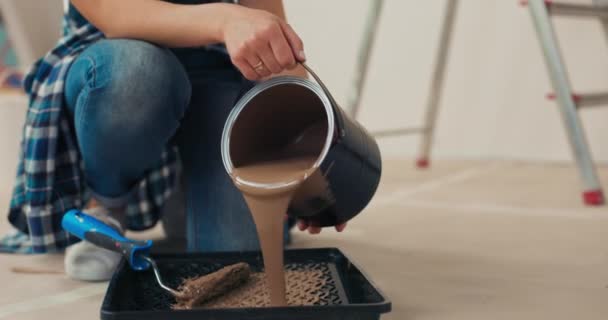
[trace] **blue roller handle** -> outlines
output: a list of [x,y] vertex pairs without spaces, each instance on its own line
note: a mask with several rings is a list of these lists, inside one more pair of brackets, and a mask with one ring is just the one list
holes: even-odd
[[64,216],[62,220],[62,227],[68,232],[81,239],[86,240],[100,247],[122,254],[128,261],[133,270],[147,270],[151,265],[141,256],[147,256],[153,243],[151,240],[143,241],[138,241],[126,238],[114,229],[101,221],[78,210],[70,210]]

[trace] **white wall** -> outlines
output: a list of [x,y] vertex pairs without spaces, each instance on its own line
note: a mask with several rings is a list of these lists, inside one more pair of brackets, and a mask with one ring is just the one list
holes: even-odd
[[[527,9],[519,6],[517,0],[461,0],[456,23],[439,118],[435,152],[436,157],[465,158],[511,158],[531,160],[571,160],[570,152],[556,104],[543,99],[550,86],[544,64]],[[419,126],[422,119],[438,37],[440,22],[446,1],[387,0],[381,23],[376,49],[373,54],[367,89],[364,95],[361,119],[366,126],[372,129],[403,126]],[[316,67],[340,101],[345,101],[349,86],[358,42],[369,0],[298,1],[286,0],[290,22],[304,39],[310,64]],[[558,18],[555,23],[575,88],[581,91],[608,90],[608,50],[602,30],[596,21]],[[583,110],[581,114],[595,158],[604,162],[608,161],[608,107]],[[382,139],[384,155],[416,155],[418,136]],[[569,2],[588,3],[580,0],[569,0]]]
[[60,18],[63,11],[61,0],[0,0],[0,9],[2,12],[2,16],[6,23],[14,47],[21,63],[28,65],[33,63],[51,47],[55,43],[61,32],[61,22]]

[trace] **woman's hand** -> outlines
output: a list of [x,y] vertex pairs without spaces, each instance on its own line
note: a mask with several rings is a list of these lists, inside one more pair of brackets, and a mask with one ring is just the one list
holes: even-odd
[[273,14],[263,10],[241,7],[237,7],[227,18],[223,27],[223,38],[233,63],[248,80],[257,80],[295,68],[298,62],[303,62],[306,58],[304,52],[302,40],[284,20]]
[[[309,233],[314,235],[315,234],[319,234],[322,230],[322,229],[319,225],[314,223],[314,221],[309,223],[309,222],[302,220],[298,220],[297,222],[297,226],[300,231],[304,231],[308,230]],[[342,232],[346,227],[347,223],[342,223],[344,224],[337,225],[334,227],[338,232]]]

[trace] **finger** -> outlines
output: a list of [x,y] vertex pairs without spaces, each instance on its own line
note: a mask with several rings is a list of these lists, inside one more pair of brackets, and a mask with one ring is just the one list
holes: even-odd
[[270,42],[270,46],[277,61],[283,69],[293,69],[296,65],[296,59],[292,50],[286,38],[285,34],[279,31],[272,37]]
[[304,51],[304,47],[303,42],[298,35],[288,23],[281,21],[280,24],[283,31],[288,41],[295,56],[298,60],[302,62],[306,61],[306,57]]
[[232,59],[232,62],[243,75],[246,79],[253,81],[255,81],[261,78],[259,74],[254,70],[253,69],[247,61],[236,59]]
[[[247,56],[247,60],[251,68],[258,74],[260,78],[264,78],[270,76],[271,72],[267,69],[263,62],[261,58],[259,58],[256,54],[252,52],[251,54]],[[262,62],[262,64],[259,63]]]
[[297,222],[297,226],[300,231],[305,231],[309,226],[307,222],[303,220],[298,220]]
[[348,223],[344,223],[342,224],[336,225],[335,228],[337,232],[341,232],[346,228],[347,224]]
[[323,228],[319,227],[312,226],[308,228],[309,233],[312,235],[320,234],[322,229]]
[[232,63],[236,66],[246,79],[254,81],[260,79],[261,77],[253,68],[250,62],[252,54],[246,47],[242,48],[235,54],[231,57]]
[[260,57],[264,64],[266,68],[270,70],[273,73],[280,73],[283,69],[277,61],[271,48],[269,42],[260,39],[256,39],[252,44],[254,50],[258,57]]
[[[261,78],[265,78],[270,76],[272,73],[266,68],[264,64],[260,65],[259,66],[259,62],[258,62],[257,67],[253,69],[259,74]],[[260,59],[256,60],[259,61],[261,61],[261,59]]]
[[318,223],[313,221],[314,222],[311,222],[309,227],[308,230],[310,234],[315,235],[321,233],[322,228],[320,227]]

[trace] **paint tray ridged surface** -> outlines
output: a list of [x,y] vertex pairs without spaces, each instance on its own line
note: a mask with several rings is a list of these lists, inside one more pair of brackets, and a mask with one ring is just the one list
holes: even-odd
[[101,320],[132,320],[143,319],[148,320],[167,319],[176,320],[196,319],[200,320],[211,319],[284,319],[378,319],[382,313],[390,312],[390,304],[381,293],[357,267],[337,249],[301,249],[285,251],[285,263],[289,306],[280,308],[268,307],[268,293],[265,287],[264,276],[261,272],[262,260],[259,253],[224,253],[157,255],[153,257],[157,262],[164,279],[170,286],[178,287],[183,279],[208,274],[225,266],[238,262],[247,262],[255,272],[248,283],[242,287],[224,296],[208,302],[201,308],[189,310],[175,310],[175,299],[157,286],[152,271],[137,272],[122,263],[111,281],[102,306]]

